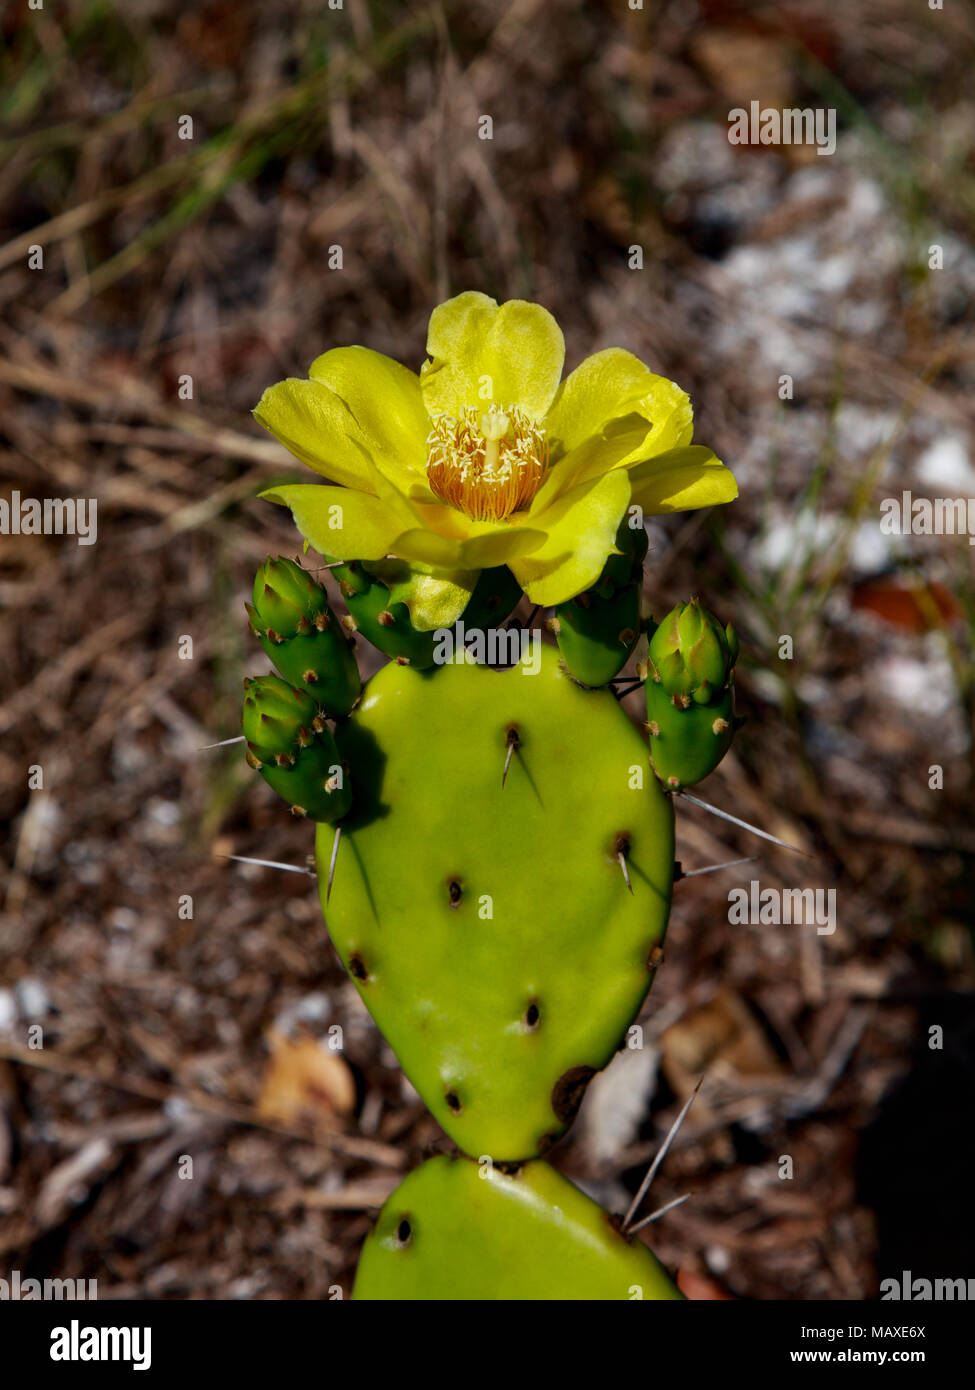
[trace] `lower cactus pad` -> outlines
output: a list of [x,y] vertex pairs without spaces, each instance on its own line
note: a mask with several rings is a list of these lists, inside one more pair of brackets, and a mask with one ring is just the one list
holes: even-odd
[[649,1249],[635,1238],[625,1239],[604,1211],[543,1161],[530,1162],[512,1175],[465,1158],[440,1156],[421,1165],[390,1195],[363,1250],[353,1293],[355,1300],[679,1300],[683,1297]]

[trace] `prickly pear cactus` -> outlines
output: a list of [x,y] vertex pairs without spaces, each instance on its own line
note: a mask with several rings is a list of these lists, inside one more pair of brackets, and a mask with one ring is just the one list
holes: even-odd
[[357,1300],[679,1300],[683,1297],[649,1249],[634,1238],[626,1239],[599,1206],[544,1162],[533,1160],[509,1175],[488,1163],[440,1156],[417,1168],[389,1197],[363,1250],[352,1296]]
[[[336,734],[340,751],[354,773],[357,803],[344,824],[331,897],[323,906],[331,935],[365,1002],[421,1096],[449,1135],[469,1154],[507,1161],[531,1158],[560,1137],[574,1116],[589,1080],[617,1050],[653,979],[669,909],[674,860],[673,807],[647,769],[644,741],[609,692],[583,692],[564,673],[553,650],[538,643],[538,674],[521,664],[503,672],[463,663],[426,674],[391,663],[370,682],[359,710]],[[332,848],[332,834],[318,833],[319,881],[324,885]]]
[[653,632],[650,642],[646,695],[652,762],[658,777],[674,790],[697,783],[713,771],[730,747],[735,729],[733,678],[739,645],[730,622],[726,628],[695,599],[675,607]]
[[[279,673],[247,684],[243,720],[248,760],[297,813],[315,820],[320,895],[333,942],[371,1014],[459,1154],[426,1162],[390,1197],[364,1250],[354,1295],[359,1299],[673,1299],[681,1296],[647,1248],[539,1158],[570,1126],[590,1080],[623,1043],[661,961],[674,873],[673,793],[711,772],[732,741],[735,638],[693,599],[650,630],[646,688],[650,750],[610,688],[641,640],[645,516],[723,504],[738,494],[733,476],[708,447],[693,443],[692,405],[683,391],[619,348],[594,354],[562,381],[564,342],[556,321],[540,306],[467,292],[434,309],[420,374],[363,347],[331,349],[313,362],[307,380],[289,379],[265,390],[255,417],[326,482],[277,485],[263,496],[290,509],[305,540],[323,556],[349,610],[342,624],[391,659],[363,689],[349,643],[312,576],[289,560],[266,561],[255,581],[250,623]],[[523,597],[556,638],[557,650],[508,619]]]

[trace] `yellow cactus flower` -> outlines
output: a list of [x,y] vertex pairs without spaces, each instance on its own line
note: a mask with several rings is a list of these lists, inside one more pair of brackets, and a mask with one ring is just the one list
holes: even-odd
[[402,588],[415,626],[425,630],[453,623],[464,609],[480,569],[507,564],[532,602],[546,607],[565,601],[592,585],[613,552],[618,526],[632,504],[648,515],[700,508],[731,501],[738,495],[733,475],[707,447],[692,445],[692,410],[687,393],[624,350],[612,347],[588,358],[564,379],[564,337],[552,315],[540,305],[514,299],[501,304],[479,292],[466,292],[438,306],[430,316],[426,360],[419,375],[378,352],[358,346],[330,350],[311,363],[308,380],[288,379],[265,390],[254,416],[297,457],[330,482],[278,486],[262,495],[290,508],[302,536],[322,554],[345,560],[406,562],[414,581]]

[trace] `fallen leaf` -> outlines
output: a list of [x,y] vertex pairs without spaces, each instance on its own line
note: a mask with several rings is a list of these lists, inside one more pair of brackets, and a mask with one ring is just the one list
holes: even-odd
[[334,1127],[338,1118],[351,1114],[355,1106],[356,1093],[353,1076],[341,1053],[331,1050],[311,1037],[291,1039],[273,1028],[266,1036],[271,1053],[265,1072],[257,1107],[259,1115],[264,1119],[289,1126]]
[[687,1299],[694,1301],[735,1301],[733,1295],[729,1294],[714,1280],[688,1269],[682,1268],[678,1273],[676,1281],[678,1287]]

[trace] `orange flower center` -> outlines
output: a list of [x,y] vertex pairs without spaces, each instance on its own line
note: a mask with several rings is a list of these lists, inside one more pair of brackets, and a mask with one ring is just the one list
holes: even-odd
[[517,407],[499,407],[492,404],[486,412],[467,406],[458,418],[445,413],[432,416],[428,441],[427,478],[436,496],[475,520],[500,521],[531,502],[539,488],[548,465],[548,444],[543,431]]

